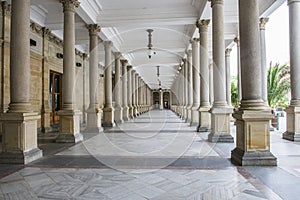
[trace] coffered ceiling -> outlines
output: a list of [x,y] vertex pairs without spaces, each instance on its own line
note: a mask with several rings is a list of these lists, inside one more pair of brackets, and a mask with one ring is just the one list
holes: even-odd
[[[87,24],[98,24],[102,27],[99,36],[102,40],[110,40],[114,43],[113,50],[121,52],[123,57],[129,60],[130,63],[150,87],[154,89],[158,88],[157,66],[160,66],[160,80],[163,88],[171,88],[181,60],[185,56],[185,52],[190,46],[189,40],[193,37],[198,37],[198,32],[195,26],[197,19],[211,19],[211,10],[210,3],[206,0],[78,0],[81,2],[79,7],[76,11],[76,48],[84,52],[88,53],[89,34],[85,26]],[[56,35],[62,39],[63,37],[63,12],[61,3],[57,0],[31,0],[31,20],[50,29]],[[224,0],[225,41],[227,46],[232,45],[233,40],[238,34],[238,0]],[[267,16],[280,6],[286,0],[260,0],[260,12],[261,16]],[[148,33],[145,31],[150,28],[154,29],[152,38],[153,48],[156,53],[150,60],[147,55]],[[104,48],[101,43],[99,46],[99,61],[103,66],[104,62]],[[210,23],[209,34],[211,36],[211,25]],[[209,44],[210,51],[211,53],[211,38]]]

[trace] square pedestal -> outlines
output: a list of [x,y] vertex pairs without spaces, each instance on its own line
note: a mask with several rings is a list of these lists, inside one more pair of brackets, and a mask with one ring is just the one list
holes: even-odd
[[110,107],[112,108],[104,108],[103,111],[103,119],[102,126],[105,128],[110,128],[115,126],[114,117],[114,108]]
[[59,117],[60,115],[60,120],[59,135],[56,140],[56,142],[61,143],[75,143],[79,142],[83,140],[83,137],[81,133],[80,132],[80,120],[81,112],[78,110],[62,110],[58,112]]
[[192,107],[191,110],[191,119],[190,126],[198,126],[199,124],[199,106],[195,106],[197,107]]
[[26,164],[31,162],[42,157],[43,155],[41,150],[37,146],[37,121],[41,117],[36,113],[0,113],[0,129],[2,136],[2,152],[0,155],[0,163],[15,164]]
[[85,131],[87,133],[98,133],[103,131],[103,128],[101,126],[101,117],[102,111],[99,109],[92,109],[87,111],[87,127]]
[[123,108],[121,107],[116,107],[114,113],[114,115],[115,123],[120,124],[124,122],[123,119]]
[[284,134],[283,132],[283,139],[298,142],[300,141],[300,107],[291,106],[287,108],[286,107],[287,119],[287,130]]
[[214,107],[210,109],[211,117],[211,132],[208,136],[208,141],[214,143],[218,142],[225,143],[233,143],[235,139],[231,136],[230,131],[230,115],[232,112],[232,108],[224,106],[225,107]]
[[129,108],[127,107],[123,107],[123,121],[128,121],[130,119],[129,114]]
[[192,121],[191,122],[192,116],[192,112],[191,107],[188,107],[187,110],[187,117],[186,121],[187,123],[191,123]]
[[277,160],[270,151],[270,138],[269,121],[273,116],[270,110],[242,110],[241,111],[237,111],[232,115],[236,120],[236,126],[237,146],[232,152],[231,157],[231,161],[236,164],[246,166],[246,165],[263,166],[273,166],[277,165]]
[[209,113],[210,107],[200,107],[199,112],[199,124],[197,128],[197,131],[200,132],[208,132],[210,130],[211,126],[211,114]]

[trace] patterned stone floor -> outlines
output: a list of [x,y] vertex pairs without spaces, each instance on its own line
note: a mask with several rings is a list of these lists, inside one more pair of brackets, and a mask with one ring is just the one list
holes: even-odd
[[[172,112],[154,110],[133,120],[99,134],[86,133],[84,142],[71,146],[67,145],[63,146],[52,144],[41,146],[48,154],[41,159],[24,166],[0,165],[0,199],[126,199],[130,200],[141,199],[168,199],[172,200],[183,199],[299,199],[300,193],[299,187],[300,183],[300,144],[283,140],[280,133],[272,132],[271,136],[272,146],[272,151],[278,159],[278,167],[238,167],[231,164],[230,159],[230,153],[236,144],[214,144],[207,142],[207,133],[195,133],[195,127],[191,127]],[[236,132],[232,123],[232,133]]]

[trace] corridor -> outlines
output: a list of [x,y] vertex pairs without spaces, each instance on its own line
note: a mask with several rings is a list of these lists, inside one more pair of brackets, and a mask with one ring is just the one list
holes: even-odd
[[[297,199],[299,193],[297,189],[299,184],[300,168],[295,161],[300,158],[299,143],[281,140],[279,133],[272,132],[271,136],[273,152],[279,159],[279,167],[236,167],[230,163],[230,153],[236,144],[222,143],[207,143],[207,133],[198,133],[170,110],[153,110],[114,128],[109,129],[100,134],[84,133],[84,141],[72,146],[67,146],[64,150],[57,152],[52,148],[52,152],[40,159],[25,166],[18,166],[0,165],[2,173],[0,183],[1,190],[0,199],[131,199],[216,199]],[[233,123],[231,133],[235,133]],[[39,147],[44,150],[48,145]],[[2,172],[5,168],[7,170],[6,174]],[[294,154],[290,155],[291,148]]]

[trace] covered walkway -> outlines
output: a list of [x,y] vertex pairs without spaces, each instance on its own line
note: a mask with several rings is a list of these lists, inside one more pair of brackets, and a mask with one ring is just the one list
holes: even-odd
[[[297,199],[300,194],[298,188],[299,184],[300,168],[298,160],[300,159],[300,143],[282,140],[279,133],[271,132],[271,150],[278,159],[278,167],[238,167],[230,163],[231,150],[235,147],[235,143],[211,143],[207,141],[207,133],[198,133],[170,110],[153,110],[132,120],[98,134],[85,133],[83,142],[71,146],[66,144],[61,152],[57,152],[57,146],[45,145],[40,146],[48,155],[27,165],[0,165],[1,173],[0,188],[0,199],[135,199],[253,199]],[[232,134],[235,126],[231,122]]]

